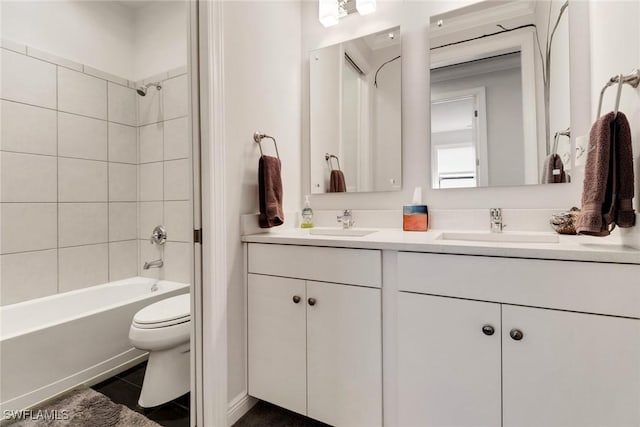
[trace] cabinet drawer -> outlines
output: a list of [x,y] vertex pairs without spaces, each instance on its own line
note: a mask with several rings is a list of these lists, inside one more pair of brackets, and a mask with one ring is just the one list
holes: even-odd
[[398,284],[400,290],[421,293],[567,310],[640,318],[640,266],[636,265],[489,257],[401,252],[398,256]]
[[380,251],[355,249],[332,248],[270,244],[260,244],[250,243],[248,249],[248,273],[254,273],[321,281],[375,287],[381,287],[381,256]]

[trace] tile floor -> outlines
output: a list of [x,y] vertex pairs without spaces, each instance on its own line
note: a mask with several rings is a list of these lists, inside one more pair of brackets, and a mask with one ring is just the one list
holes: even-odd
[[232,427],[331,427],[328,425],[320,422],[260,400],[247,414],[246,414],[235,423]]
[[188,393],[170,402],[155,408],[145,409],[138,406],[137,403],[139,397],[146,366],[145,362],[101,383],[94,385],[92,388],[108,397],[116,403],[122,404],[137,412],[142,413],[148,418],[165,427],[189,427],[189,413],[190,397]]

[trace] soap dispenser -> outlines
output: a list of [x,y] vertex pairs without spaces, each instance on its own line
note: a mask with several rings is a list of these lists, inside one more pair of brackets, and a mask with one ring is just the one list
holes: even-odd
[[309,195],[305,195],[305,202],[304,207],[302,210],[302,219],[301,228],[313,228],[313,211],[311,207],[309,199]]

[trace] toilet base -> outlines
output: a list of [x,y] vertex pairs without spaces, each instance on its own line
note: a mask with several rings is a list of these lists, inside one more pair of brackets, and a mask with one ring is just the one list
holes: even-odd
[[143,382],[141,394],[138,403],[141,407],[146,408],[154,407],[170,401],[190,391],[190,343],[188,342],[176,347],[164,350],[150,351]]

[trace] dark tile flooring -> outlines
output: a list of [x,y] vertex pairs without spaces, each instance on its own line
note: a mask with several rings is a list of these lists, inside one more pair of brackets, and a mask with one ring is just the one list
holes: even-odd
[[94,385],[92,388],[110,398],[113,402],[124,405],[131,409],[144,415],[148,418],[165,427],[190,427],[189,419],[190,397],[188,393],[172,401],[158,407],[146,409],[139,407],[137,403],[140,393],[146,366],[146,361],[101,383]]
[[331,427],[321,422],[309,418],[263,401],[259,401],[254,407],[235,423],[232,427]]

